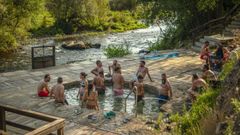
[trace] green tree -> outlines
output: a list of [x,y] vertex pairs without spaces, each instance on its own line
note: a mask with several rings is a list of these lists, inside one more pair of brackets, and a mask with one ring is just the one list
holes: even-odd
[[0,47],[0,51],[3,52],[9,51],[16,48],[17,42],[15,41],[20,40],[24,40],[29,34],[28,32],[31,28],[36,27],[40,27],[40,22],[38,21],[43,19],[39,19],[40,15],[44,10],[45,12],[45,0],[0,0],[0,41],[1,45]]

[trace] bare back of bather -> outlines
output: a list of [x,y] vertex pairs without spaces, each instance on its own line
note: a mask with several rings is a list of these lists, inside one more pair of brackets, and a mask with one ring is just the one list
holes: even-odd
[[54,94],[55,101],[60,103],[64,103],[65,99],[64,94],[64,85],[62,84],[58,84],[54,85],[52,89],[52,93]]
[[113,89],[115,93],[115,95],[122,95],[123,93],[124,83],[124,79],[120,72],[120,68],[116,68],[115,71],[115,72],[112,77],[113,85]]

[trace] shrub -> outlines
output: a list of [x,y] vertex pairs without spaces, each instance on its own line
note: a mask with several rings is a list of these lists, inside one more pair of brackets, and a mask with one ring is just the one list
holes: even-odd
[[177,47],[178,43],[180,40],[180,38],[176,38],[179,36],[176,36],[179,30],[172,26],[172,27],[167,28],[162,34],[163,34],[161,38],[160,36],[157,41],[158,42],[152,43],[150,43],[148,49],[148,50],[152,51],[156,51],[169,49],[173,49]]
[[208,91],[199,96],[196,102],[194,102],[190,111],[185,111],[181,117],[179,114],[178,114],[171,116],[171,119],[179,124],[176,130],[179,134],[185,134],[189,135],[194,133],[193,132],[194,130],[195,134],[200,132],[199,121],[211,111],[215,105],[216,99],[220,92],[220,90],[214,89],[209,89]]
[[128,44],[124,44],[120,45],[108,45],[108,47],[104,49],[104,55],[105,55],[109,58],[118,57],[122,57],[126,55],[131,54],[131,52],[130,48]]
[[0,51],[1,53],[5,53],[15,49],[17,48],[17,44],[16,39],[13,35],[7,32],[0,31]]

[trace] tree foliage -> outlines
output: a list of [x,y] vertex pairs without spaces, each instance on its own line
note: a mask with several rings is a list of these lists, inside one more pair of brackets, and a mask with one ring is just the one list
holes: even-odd
[[39,27],[41,23],[42,18],[41,20],[42,15],[39,14],[39,12],[44,12],[45,9],[44,4],[44,0],[0,0],[0,52],[4,52],[9,51],[16,48],[17,44],[17,39],[23,40],[29,35],[28,30],[35,27]]
[[[163,37],[169,39],[160,41],[159,45],[160,44],[167,46],[172,46],[168,48],[172,48],[173,45],[177,45],[179,41],[188,39],[190,34],[191,33],[189,33],[191,29],[195,28],[213,19],[215,19],[222,16],[231,9],[234,5],[234,1],[230,0],[175,0],[167,0],[169,1],[161,0],[142,0],[143,5],[148,5],[149,8],[147,9],[145,13],[146,13],[145,18],[146,16],[149,22],[160,21],[168,24],[169,25],[171,30],[167,29],[166,32],[170,32],[174,34],[173,35],[172,38],[167,37]],[[172,29],[172,28],[175,28],[174,33]],[[170,34],[166,34],[164,35],[168,35]]]
[[[112,11],[109,4],[109,0],[0,0],[0,41],[1,45],[0,48],[0,52],[7,52],[11,50],[16,48],[18,43],[22,41],[31,35],[36,36],[46,36],[58,34],[69,34],[76,33],[87,30],[102,31],[106,31],[110,30],[119,32],[132,29],[141,28],[145,26],[137,21],[134,16],[133,11],[126,10],[122,11]],[[125,0],[123,1],[114,1],[113,4],[117,3],[122,5],[125,9],[133,9],[136,4],[136,0]]]

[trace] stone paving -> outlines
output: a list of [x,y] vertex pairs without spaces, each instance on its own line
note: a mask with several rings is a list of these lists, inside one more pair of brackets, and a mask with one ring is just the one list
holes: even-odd
[[[93,76],[89,71],[95,67],[95,61],[85,61],[83,62],[70,64],[47,68],[43,69],[24,71],[19,71],[3,73],[0,74],[0,104],[6,104],[11,105],[23,109],[27,109],[45,113],[62,117],[66,119],[66,123],[65,134],[72,134],[76,135],[81,134],[127,134],[127,131],[116,129],[112,132],[97,128],[98,126],[95,127],[84,124],[88,122],[83,122],[86,118],[88,114],[94,113],[95,115],[96,112],[86,110],[83,114],[74,116],[74,110],[80,107],[66,106],[60,106],[54,103],[52,99],[46,98],[38,98],[36,95],[36,90],[37,84],[43,77],[45,73],[50,73],[52,78],[50,86],[55,85],[57,77],[61,76],[64,80],[64,83],[67,83],[79,80],[79,73],[83,71],[89,74],[88,78],[90,81]],[[182,106],[182,102],[184,95],[185,91],[190,87],[191,83],[191,77],[192,73],[199,72],[202,64],[197,55],[189,51],[183,50],[177,50],[182,54],[177,58],[173,58],[165,60],[147,60],[146,62],[149,69],[154,82],[150,82],[148,78],[145,79],[145,83],[156,87],[160,86],[161,73],[166,72],[173,87],[173,99],[166,104],[162,107],[165,111],[170,112],[175,112],[180,110]],[[137,69],[139,64],[139,59],[135,58],[122,58],[117,61],[121,62],[123,74],[126,80],[130,80]],[[36,127],[40,126],[45,123],[40,122],[26,121],[26,118],[17,118],[12,114],[7,114],[7,118],[19,122],[25,121],[25,124]],[[103,61],[104,68],[105,72],[108,71],[107,65],[111,64],[112,59],[108,61]],[[136,125],[137,122],[131,122],[130,125]],[[123,127],[127,125],[126,123]]]

